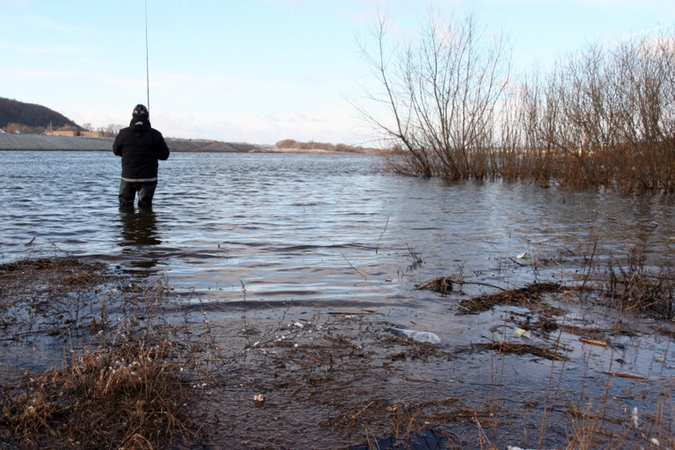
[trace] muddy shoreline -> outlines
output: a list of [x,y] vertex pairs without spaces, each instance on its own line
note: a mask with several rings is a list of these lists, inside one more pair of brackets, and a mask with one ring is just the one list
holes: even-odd
[[[252,308],[245,301],[228,311],[210,312],[195,299],[176,299],[167,280],[142,281],[123,278],[98,263],[66,259],[24,261],[2,266],[0,379],[3,389],[0,448],[96,448],[102,441],[129,448],[310,448],[335,449],[406,448],[630,448],[653,445],[674,446],[672,393],[675,361],[670,344],[674,334],[673,321],[636,312],[624,313],[600,304],[598,295],[560,285],[532,285],[449,304],[443,320],[463,324],[463,333],[424,330],[425,311],[391,307],[323,307],[279,304]],[[438,332],[441,344],[418,343],[389,330],[394,327]],[[100,408],[84,416],[79,409],[83,404]],[[93,426],[102,431],[86,437],[81,431]],[[110,385],[118,383],[121,390],[111,394]],[[100,423],[86,423],[101,412]],[[107,423],[104,417],[128,417]]]

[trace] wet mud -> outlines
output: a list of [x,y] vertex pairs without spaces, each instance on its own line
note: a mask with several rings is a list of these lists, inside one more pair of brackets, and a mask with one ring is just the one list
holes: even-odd
[[[477,448],[633,448],[652,445],[674,446],[672,392],[675,384],[675,358],[671,346],[674,330],[672,321],[618,311],[602,304],[603,292],[589,293],[557,284],[539,283],[447,303],[444,311],[427,312],[391,306],[305,305],[276,303],[265,307],[244,302],[218,309],[212,304],[175,296],[166,280],[149,283],[122,277],[97,264],[78,260],[44,260],[1,266],[0,382],[3,387],[0,444],[7,448],[81,448],[83,422],[76,422],[75,415],[46,415],[44,421],[25,422],[45,373],[73,384],[75,362],[125,355],[127,369],[137,367],[129,351],[144,354],[141,349],[161,345],[171,351],[150,354],[162,373],[170,372],[186,395],[163,427],[175,431],[164,435],[144,434],[132,427],[118,439],[125,448],[253,448],[266,449]],[[439,345],[418,342],[389,330],[393,328],[431,330],[442,339]],[[151,408],[133,409],[136,419],[142,410],[146,421],[114,422],[117,428],[167,418]],[[92,395],[60,389],[77,400],[68,404],[72,414]],[[112,379],[113,369],[95,365],[99,379]],[[162,391],[153,380],[143,391]],[[168,397],[144,397],[149,405]],[[52,404],[66,403],[65,398],[56,396]],[[107,415],[125,415],[122,408]]]

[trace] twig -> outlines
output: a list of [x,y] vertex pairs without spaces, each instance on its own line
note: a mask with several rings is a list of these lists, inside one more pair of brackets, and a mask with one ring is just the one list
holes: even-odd
[[[367,277],[360,272],[355,266],[353,266],[344,253],[339,250],[338,251],[345,260],[350,267],[360,275],[364,278],[364,281],[367,281]],[[334,247],[338,247],[334,244],[336,243],[333,243]]]
[[385,224],[384,228],[381,233],[376,244],[375,253],[377,254],[379,249],[379,245],[382,238],[387,228],[389,221],[389,217],[387,217],[387,220]]
[[404,377],[405,380],[408,381],[412,382],[429,383],[435,384],[437,382],[433,380],[429,380],[417,378],[408,377]]
[[602,371],[601,373],[605,374],[605,375],[617,377],[622,378],[626,378],[645,381],[647,380],[647,378],[643,376],[630,373],[626,372],[616,372]]
[[247,317],[247,304],[246,289],[244,281],[240,280],[242,288],[243,301],[242,302],[243,309],[243,313],[241,317],[244,323],[244,332],[248,346],[250,347],[251,345],[249,333],[249,327]]
[[490,287],[503,291],[507,291],[507,289],[502,287],[487,283],[481,282],[476,282],[458,281],[457,284],[463,285],[467,284],[468,285],[478,285],[483,286]]
[[582,337],[578,339],[580,341],[587,344],[592,345],[606,347],[608,342],[588,338],[584,337]]
[[417,290],[422,290],[427,288],[435,283],[439,282],[439,280],[450,280],[452,283],[462,285],[477,285],[489,287],[503,291],[506,291],[507,289],[491,284],[482,282],[460,281],[454,280],[449,277],[442,277],[430,281],[423,284],[417,287]]
[[317,363],[318,364],[324,365],[328,365],[329,363],[326,362],[319,359],[306,354],[303,354],[303,356]]
[[351,416],[352,421],[353,420],[355,419],[362,413],[371,406],[374,402],[375,401],[371,402],[362,409],[357,413]]

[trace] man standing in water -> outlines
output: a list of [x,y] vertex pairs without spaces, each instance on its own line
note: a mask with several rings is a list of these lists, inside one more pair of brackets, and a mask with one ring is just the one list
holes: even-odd
[[158,179],[158,160],[167,160],[170,153],[169,149],[162,135],[158,130],[151,128],[148,109],[144,105],[138,104],[133,111],[130,126],[121,130],[114,141],[113,148],[113,153],[122,158],[122,177],[119,192],[119,199],[120,207],[133,207],[136,194],[138,192],[138,208],[152,208],[152,202]]

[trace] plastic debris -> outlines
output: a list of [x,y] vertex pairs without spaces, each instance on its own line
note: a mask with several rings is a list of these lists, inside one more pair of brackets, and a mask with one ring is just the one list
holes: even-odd
[[639,420],[638,415],[638,408],[636,407],[634,407],[632,411],[631,418],[631,423],[634,428],[638,428],[639,427],[638,420]]
[[436,344],[440,344],[441,340],[436,334],[429,332],[397,328],[392,327],[388,330],[396,334],[400,334],[404,335],[413,340],[417,342]]
[[263,394],[256,394],[253,399],[255,402],[260,403],[264,402],[265,400],[265,398]]
[[531,255],[529,253],[525,252],[516,256],[517,259],[525,259],[527,260],[531,258]]
[[530,339],[532,338],[531,331],[529,330],[525,330],[521,328],[516,328],[514,331],[515,335],[525,339]]

